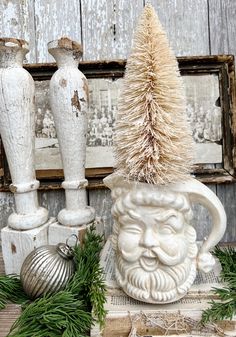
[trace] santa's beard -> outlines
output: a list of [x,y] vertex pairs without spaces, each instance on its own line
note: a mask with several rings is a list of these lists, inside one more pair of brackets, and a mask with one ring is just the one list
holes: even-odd
[[196,264],[195,260],[197,251],[195,244],[191,244],[189,248],[189,253],[182,263],[175,265],[164,265],[156,256],[156,259],[151,259],[148,266],[148,258],[142,262],[142,257],[136,261],[131,263],[126,261],[122,256],[119,251],[116,251],[116,277],[119,284],[128,295],[138,300],[150,303],[169,303],[175,301],[184,296],[191,286],[196,276]]

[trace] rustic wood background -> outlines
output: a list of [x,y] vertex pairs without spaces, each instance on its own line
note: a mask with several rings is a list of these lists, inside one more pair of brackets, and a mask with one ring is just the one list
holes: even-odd
[[[167,33],[171,44],[177,56],[228,54],[236,54],[236,45],[235,41],[236,31],[236,0],[153,0],[149,1],[141,0],[38,0],[0,0],[0,36],[22,38],[29,41],[31,50],[27,57],[27,63],[51,62],[52,60],[47,51],[47,42],[65,35],[83,43],[84,52],[83,60],[98,60],[124,58],[128,56],[130,50],[132,34],[136,23],[137,18],[146,2],[153,4]],[[218,195],[224,206],[228,217],[228,227],[223,240],[227,242],[236,241],[236,185],[232,184],[209,185],[209,187]],[[101,217],[106,237],[110,234],[112,226],[110,192],[106,190],[89,190],[88,195],[89,203],[97,209],[97,215]],[[62,190],[40,192],[40,203],[49,209],[51,215],[56,216],[58,212],[64,205],[64,194]],[[208,212],[199,206],[195,206],[195,212],[194,223],[198,230],[199,239],[206,237],[211,225],[211,220]],[[0,192],[0,228],[5,226],[7,218],[14,208],[14,201],[10,192]]]

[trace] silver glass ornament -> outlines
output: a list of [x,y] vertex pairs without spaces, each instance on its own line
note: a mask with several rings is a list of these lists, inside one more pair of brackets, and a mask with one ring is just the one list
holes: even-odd
[[73,252],[70,246],[60,242],[58,245],[47,245],[37,248],[26,257],[21,268],[20,277],[23,288],[26,294],[33,299],[47,293],[48,294],[54,293],[64,288],[71,277],[74,273],[75,269],[73,258]]

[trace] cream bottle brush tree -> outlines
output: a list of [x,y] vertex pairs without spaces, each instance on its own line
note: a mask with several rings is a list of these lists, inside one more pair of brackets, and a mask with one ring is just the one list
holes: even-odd
[[[113,246],[115,253],[115,262],[116,278],[119,285],[128,295],[138,300],[150,303],[171,303],[183,297],[189,290],[195,279],[197,268],[205,272],[210,272],[215,262],[209,250],[223,237],[226,226],[226,214],[220,201],[210,189],[190,176],[191,158],[193,151],[192,140],[185,113],[185,102],[182,83],[175,58],[168,45],[167,39],[153,8],[147,5],[141,16],[134,38],[134,45],[127,63],[126,71],[119,99],[117,120],[115,130],[115,151],[117,159],[117,171],[104,179],[105,185],[111,189],[113,202],[112,213],[114,221],[113,232]],[[207,209],[212,217],[212,230],[199,250],[196,241],[196,231],[191,224],[193,203],[199,203]]]
[[118,111],[116,123],[114,140],[115,146],[115,154],[118,172],[132,180],[136,180],[156,184],[161,184],[184,179],[189,172],[191,163],[192,141],[188,124],[185,115],[185,101],[182,80],[179,73],[176,59],[169,46],[167,38],[152,6],[148,5],[144,10],[137,27],[133,42],[133,48],[127,62],[126,70],[121,91],[118,102]]

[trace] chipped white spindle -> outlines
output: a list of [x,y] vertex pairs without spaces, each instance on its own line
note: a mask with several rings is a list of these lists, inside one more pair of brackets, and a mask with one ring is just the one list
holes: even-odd
[[2,231],[2,247],[6,273],[18,273],[25,256],[36,246],[47,243],[47,228],[48,212],[44,207],[39,207],[37,191],[40,182],[36,181],[34,163],[35,123],[34,82],[31,76],[22,66],[25,54],[29,51],[27,42],[23,40],[11,38],[0,38],[0,132],[7,158],[12,180],[10,190],[14,193],[15,203],[15,211],[8,218],[7,226]]
[[46,222],[48,218],[48,211],[44,208],[38,206],[37,190],[39,186],[39,182],[35,179],[34,158],[34,82],[30,74],[21,66],[25,55],[28,51],[28,43],[23,40],[8,38],[2,38],[0,41],[0,77],[1,81],[0,100],[0,131],[4,146],[12,179],[12,183],[10,187],[15,196],[16,212],[10,215],[8,219],[8,223],[9,227],[19,230],[25,230],[34,228],[39,226]]
[[59,142],[61,156],[63,165],[65,180],[62,185],[65,190],[66,202],[66,207],[59,212],[58,217],[59,224],[69,227],[86,225],[94,219],[94,208],[87,206],[87,195],[86,191],[87,181],[85,178],[85,161],[86,145],[87,123],[88,95],[88,89],[87,80],[83,74],[78,68],[79,60],[82,54],[82,50],[81,45],[67,38],[63,38],[48,43],[48,48],[49,52],[55,59],[59,68],[54,74],[50,82],[50,100]]

